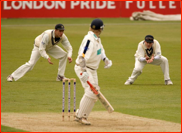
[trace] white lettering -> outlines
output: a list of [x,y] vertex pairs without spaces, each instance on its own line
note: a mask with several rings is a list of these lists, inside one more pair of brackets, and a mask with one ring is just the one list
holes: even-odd
[[23,4],[22,9],[26,9],[26,5],[29,9],[32,9],[32,1],[23,1]]
[[74,9],[75,6],[79,5],[80,1],[71,1],[71,9]]
[[[33,1],[34,5],[34,9],[41,9],[43,6],[43,1]],[[38,7],[37,2],[40,2],[40,5]]]
[[140,1],[137,1],[137,6],[139,9],[143,9],[145,6],[145,1],[141,1],[142,3],[142,5],[140,5]]
[[[13,9],[15,10],[24,9],[22,10],[28,9],[32,9],[36,10],[44,8],[48,10],[53,9],[58,9],[63,8],[61,9],[66,9],[66,2],[68,1],[10,1],[3,1],[3,9],[5,10],[9,10]],[[116,2],[114,1],[71,1],[70,4],[70,9],[75,9],[76,7],[82,9],[105,9],[103,8],[112,9],[116,9]],[[163,2],[164,1],[158,1],[158,5],[156,1],[149,1],[149,8],[147,3],[147,5],[146,6],[146,1],[136,1],[136,5],[133,5],[133,1],[125,1],[125,8],[128,9],[133,8],[131,7],[136,6],[136,8],[141,9],[147,8],[148,9],[157,9],[155,8],[164,9],[168,8],[171,9],[175,9],[177,8],[175,2],[177,1],[169,1],[168,4]]]
[[63,9],[67,8],[66,7],[65,1],[55,1],[55,9],[58,9],[58,5]]
[[163,2],[161,1],[159,1],[159,9],[165,9],[167,7],[163,6]]
[[94,9],[94,1],[91,1],[91,9]]
[[7,2],[8,1],[4,1],[4,10],[10,10],[11,8],[11,6],[8,7]]
[[134,2],[132,1],[128,1],[124,2],[126,3],[126,9],[129,9],[129,4]]
[[[176,3],[173,1],[169,1],[169,8],[171,9],[175,9],[177,7],[172,5]],[[181,6],[181,3],[180,4]]]
[[[16,1],[12,1],[12,5],[13,9],[17,10],[21,8],[22,4],[22,2],[20,1]],[[16,2],[19,4],[17,5],[15,5]]]
[[114,1],[108,1],[108,9],[115,9],[116,8],[115,3]]
[[[52,9],[54,6],[54,1],[45,1],[44,5],[46,9]],[[48,5],[48,2],[51,2],[51,5]]]
[[156,7],[157,6],[153,6],[153,1],[149,1],[149,9],[155,9]]
[[[96,9],[102,9],[106,7],[106,1],[96,1]],[[104,4],[100,5],[100,3],[101,2]]]
[[81,1],[81,9],[85,9],[83,8],[86,7],[86,9],[90,9],[89,5],[89,1]]

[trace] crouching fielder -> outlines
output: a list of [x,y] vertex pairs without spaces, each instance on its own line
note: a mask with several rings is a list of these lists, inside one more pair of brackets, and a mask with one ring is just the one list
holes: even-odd
[[[53,64],[50,57],[48,56],[50,55],[56,59],[58,59],[59,60],[58,73],[56,80],[57,81],[61,81],[65,78],[67,78],[64,75],[66,67],[67,60],[67,58],[70,64],[72,61],[72,47],[67,37],[64,33],[64,31],[65,29],[63,24],[57,24],[54,29],[44,31],[44,32],[36,37],[34,43],[34,47],[31,54],[30,59],[29,61],[21,66],[17,69],[10,75],[7,77],[7,81],[12,82],[12,81],[16,81],[25,75],[25,74],[33,69],[36,63],[42,55],[48,62],[49,64]],[[60,43],[62,43],[63,47],[68,51],[66,53],[62,48],[57,45]]]
[[[74,68],[76,73],[80,80],[85,92],[80,102],[79,109],[77,109],[75,122],[76,121],[86,125],[90,125],[90,123],[87,119],[97,99],[95,94],[91,91],[90,87],[87,83],[86,81],[88,80],[92,84],[98,87],[95,88],[99,90],[100,90],[99,86],[98,85],[98,81],[97,70],[99,66],[101,59],[105,62],[105,68],[110,68],[112,65],[112,61],[107,58],[105,54],[105,51],[102,45],[100,37],[99,37],[104,27],[103,21],[99,19],[94,19],[91,24],[90,29],[90,30],[86,36],[84,38],[79,49],[78,56],[76,60],[76,64]],[[83,73],[82,74],[82,75],[79,74]]]
[[146,37],[145,35],[145,40],[141,41],[138,45],[138,48],[135,55],[135,66],[131,75],[127,81],[126,80],[125,85],[129,85],[134,83],[134,82],[137,78],[142,72],[142,70],[146,64],[159,65],[160,65],[164,75],[164,80],[166,85],[171,85],[173,84],[171,80],[170,79],[169,72],[169,68],[168,59],[165,57],[161,55],[161,50],[159,42],[157,40],[156,41],[152,35],[147,35]]

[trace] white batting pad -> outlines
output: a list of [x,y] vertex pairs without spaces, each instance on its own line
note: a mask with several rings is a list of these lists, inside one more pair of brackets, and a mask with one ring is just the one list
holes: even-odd
[[81,118],[82,117],[87,118],[89,115],[95,103],[95,100],[86,96],[87,95],[84,95],[81,100],[80,103],[79,109],[77,117]]

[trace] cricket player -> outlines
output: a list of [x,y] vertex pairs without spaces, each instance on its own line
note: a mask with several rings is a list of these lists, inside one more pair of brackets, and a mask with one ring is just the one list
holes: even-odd
[[125,85],[130,85],[134,83],[134,82],[137,78],[142,72],[142,70],[146,64],[159,65],[161,66],[162,70],[164,75],[165,85],[171,85],[173,84],[171,80],[170,79],[169,72],[169,68],[168,59],[165,57],[161,55],[161,48],[159,42],[157,40],[156,41],[152,35],[147,35],[146,37],[145,35],[145,40],[142,41],[138,44],[138,48],[135,54],[135,66],[131,75],[127,81],[126,80]]
[[[64,33],[64,31],[65,29],[63,24],[57,24],[55,27],[55,29],[49,30],[44,31],[43,33],[36,37],[34,43],[34,47],[32,51],[30,59],[28,62],[21,66],[10,75],[7,77],[7,81],[12,82],[13,80],[16,81],[26,74],[28,71],[32,70],[34,66],[38,60],[41,56],[45,58],[48,62],[49,64],[53,64],[49,55],[59,60],[58,73],[56,80],[57,81],[61,81],[66,77],[64,76],[67,60],[67,58],[70,64],[72,61],[72,47],[68,39]],[[60,43],[62,43],[63,47],[68,51],[66,53],[62,48],[57,45]]]
[[[76,117],[75,121],[79,122],[86,125],[90,125],[91,124],[87,119],[97,99],[96,95],[91,91],[90,86],[86,83],[87,80],[96,87],[97,90],[100,90],[98,83],[97,69],[98,69],[100,62],[102,59],[105,63],[105,67],[103,68],[110,68],[112,65],[112,61],[107,58],[105,52],[105,51],[101,42],[100,35],[104,29],[104,25],[102,20],[98,19],[94,19],[91,23],[90,27],[90,31],[88,31],[88,33],[84,38],[79,49],[75,67],[74,68],[77,75],[80,80],[85,92],[80,102],[79,109],[77,109],[76,113]],[[83,73],[82,74],[82,75],[79,74]]]

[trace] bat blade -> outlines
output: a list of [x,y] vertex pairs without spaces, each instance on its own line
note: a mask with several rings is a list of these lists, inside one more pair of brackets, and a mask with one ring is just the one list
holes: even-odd
[[102,93],[99,91],[97,96],[100,101],[104,106],[109,113],[111,113],[115,110],[114,109],[112,106]]
[[[96,90],[94,86],[88,81],[87,82],[90,87],[90,88],[93,92],[98,98],[103,105],[109,113],[111,113],[115,110],[114,109],[107,99],[105,97],[100,91]],[[82,75],[82,74],[83,73],[79,74]]]
[[105,97],[101,92],[96,90],[92,84],[88,81],[87,82],[89,85],[91,89],[98,98],[100,101],[104,106],[109,113],[111,113],[115,110],[114,109],[107,99]]

